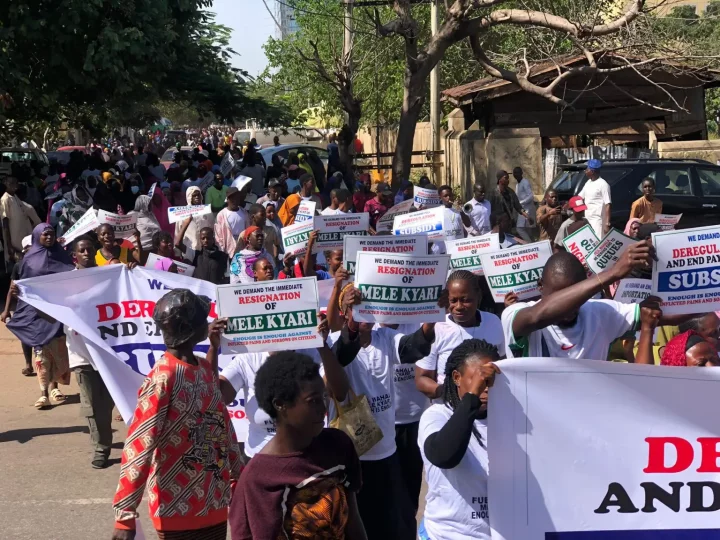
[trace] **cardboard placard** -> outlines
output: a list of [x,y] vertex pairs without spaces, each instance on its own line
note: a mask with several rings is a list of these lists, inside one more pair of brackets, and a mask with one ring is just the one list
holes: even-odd
[[596,274],[612,268],[629,246],[637,242],[637,240],[629,237],[616,229],[611,229],[587,256],[586,260],[588,268]]
[[[424,234],[431,240],[437,240],[454,239],[457,228],[453,218],[455,212],[448,212],[443,206],[431,209],[418,211],[402,215],[396,216],[393,223],[393,235],[401,235]],[[456,220],[460,220],[459,215]]]
[[376,224],[376,231],[379,232],[392,231],[394,221],[395,217],[409,213],[413,205],[413,199],[409,199],[393,206],[380,218],[378,220]]
[[312,220],[315,215],[317,202],[311,200],[301,200],[300,205],[299,203],[297,214],[296,212],[295,222],[302,222]]
[[437,189],[428,189],[417,186],[414,186],[414,195],[413,199],[415,208],[424,209],[437,207],[441,205],[439,194]]
[[136,228],[137,218],[137,214],[120,215],[104,211],[105,210],[98,210],[98,218],[99,224],[111,224],[114,230],[116,238],[129,238],[133,235]]
[[67,245],[73,241],[74,239],[95,229],[100,225],[96,212],[93,208],[89,208],[85,214],[58,239],[58,242],[62,245]]
[[207,190],[214,182],[214,173],[210,171],[201,179],[201,183],[198,186],[203,194],[207,191]]
[[503,303],[506,295],[513,292],[517,295],[519,300],[535,297],[540,295],[538,281],[541,276],[545,264],[552,254],[552,250],[548,239],[535,243],[514,246],[508,249],[480,255],[485,276],[496,303]]
[[595,248],[599,242],[592,226],[588,224],[563,239],[563,245],[567,251],[575,256],[583,265],[588,272],[587,257]]
[[152,199],[154,192],[157,187],[157,182],[154,182],[151,186],[149,190],[147,195]]
[[288,254],[301,255],[306,252],[310,233],[313,231],[313,220],[303,222],[295,223],[281,229],[281,233],[283,246],[283,253]]
[[187,206],[168,207],[168,217],[169,223],[175,223],[179,221],[182,221],[192,216],[202,216],[211,213],[211,205],[191,205]]
[[351,274],[355,274],[356,260],[357,253],[364,251],[378,253],[391,253],[424,255],[428,255],[428,242],[427,237],[423,235],[405,236],[366,236],[348,235],[344,237],[343,252],[344,261],[343,262],[344,268]]
[[323,216],[316,216],[314,219],[314,229],[318,231],[317,240],[313,246],[313,253],[318,253],[327,250],[343,249],[343,238],[349,234],[359,236],[368,234],[369,224],[369,213],[357,213],[355,214],[343,214]]
[[224,177],[228,177],[232,171],[235,165],[235,160],[230,152],[226,152],[220,164],[221,171]]
[[628,303],[632,304],[641,302],[651,295],[652,291],[652,280],[633,278],[623,278],[619,283],[614,295],[614,300],[621,303]]
[[[177,268],[177,273],[180,275],[184,275],[192,278],[195,268],[195,267],[186,263],[173,260],[173,262]],[[164,258],[154,253],[149,253],[148,258],[144,266],[149,268],[154,269],[155,263]]]
[[482,262],[480,258],[481,253],[499,251],[499,237],[498,233],[490,233],[485,235],[447,241],[446,246],[447,254],[451,256],[450,263],[449,273],[459,269],[467,270],[477,275],[483,275]]
[[683,214],[674,215],[668,214],[655,214],[654,222],[659,226],[661,230],[673,230],[679,222]]

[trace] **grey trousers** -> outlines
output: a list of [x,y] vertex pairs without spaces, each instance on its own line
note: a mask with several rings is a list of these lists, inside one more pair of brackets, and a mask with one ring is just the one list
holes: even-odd
[[114,403],[99,373],[89,366],[83,366],[73,368],[80,391],[80,414],[87,419],[91,439],[96,457],[102,456],[109,457],[112,443],[112,414]]

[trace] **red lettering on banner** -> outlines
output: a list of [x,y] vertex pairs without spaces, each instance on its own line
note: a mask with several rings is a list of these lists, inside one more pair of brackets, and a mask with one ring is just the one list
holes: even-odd
[[697,472],[704,473],[720,473],[720,468],[717,463],[720,453],[717,446],[720,441],[720,438],[714,437],[702,437],[697,439],[701,446],[701,453],[702,457],[700,466],[697,470]]
[[111,303],[107,304],[102,304],[97,306],[98,311],[99,315],[98,322],[105,322],[120,317],[121,313],[121,309],[119,305],[115,303]]
[[[692,463],[694,455],[692,444],[688,441],[682,438],[676,437],[649,437],[644,440],[648,443],[648,466],[642,471],[646,473],[676,473],[684,471],[690,467]],[[674,464],[669,467],[665,465],[665,449],[668,444],[675,446],[677,456]]]

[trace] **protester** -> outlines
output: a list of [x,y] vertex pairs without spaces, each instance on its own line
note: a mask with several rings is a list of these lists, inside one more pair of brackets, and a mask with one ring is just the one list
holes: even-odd
[[249,189],[248,185],[241,191],[234,187],[228,188],[226,196],[227,206],[218,213],[214,229],[215,231],[215,239],[220,249],[230,257],[234,255],[238,239],[249,223],[249,218],[247,212],[244,208],[245,198]]
[[630,212],[630,218],[638,218],[643,223],[653,223],[655,219],[656,214],[662,214],[663,202],[655,197],[655,193],[656,187],[654,179],[648,177],[643,180],[642,185],[643,196],[633,202]]
[[411,181],[407,179],[401,181],[398,191],[395,196],[394,200],[394,204],[396,205],[406,200],[413,198],[413,185]]
[[215,173],[213,185],[208,188],[205,194],[205,204],[209,204],[213,213],[216,214],[224,208],[225,204],[228,187],[224,185],[224,178],[222,173]]
[[[192,538],[198,540],[214,540],[226,537],[228,508],[231,499],[233,483],[238,479],[241,466],[235,435],[228,411],[223,402],[217,382],[220,336],[226,321],[216,321],[208,327],[209,301],[185,289],[173,289],[155,304],[153,319],[162,333],[167,350],[154,364],[138,394],[138,401],[124,446],[119,484],[113,503],[116,522],[113,540],[133,539],[138,507],[147,483],[149,487],[149,514],[160,539]],[[205,358],[194,355],[194,347],[209,337],[210,345]],[[188,478],[192,478],[193,489],[188,489]]]
[[249,146],[243,156],[243,159],[241,165],[240,175],[248,177],[252,179],[250,186],[250,190],[259,197],[264,194],[265,180],[265,170],[259,161],[259,157],[254,147],[255,146]]
[[637,238],[640,227],[642,223],[639,218],[630,218],[628,221],[624,230],[624,234],[632,238]]
[[[109,264],[121,263],[127,265],[131,268],[137,265],[144,257],[140,233],[136,228],[134,237],[136,249],[131,251],[125,246],[121,246],[116,243],[115,233],[111,224],[101,224],[97,230],[97,234],[101,247],[97,252],[95,258],[97,266],[102,266]],[[161,233],[155,232],[156,235]]]
[[312,175],[308,174],[304,174],[300,179],[300,192],[289,195],[285,200],[284,204],[280,207],[277,213],[284,227],[286,227],[294,223],[297,212],[300,204],[303,200],[310,201],[315,201],[317,210],[321,207],[322,202],[318,196],[314,194],[314,180]]
[[533,230],[535,222],[536,210],[534,195],[530,181],[524,177],[523,169],[520,167],[513,168],[513,177],[517,180],[516,193],[519,201],[527,216],[523,215],[518,216],[516,228],[518,235],[527,242],[533,242]]
[[266,252],[270,255],[273,266],[276,266],[279,259],[278,257],[282,248],[281,241],[280,232],[274,225],[269,223],[266,217],[266,208],[258,204],[253,204],[248,211],[250,219],[250,225],[258,227],[263,233],[263,245]]
[[3,244],[5,248],[6,261],[14,262],[17,260],[16,255],[22,254],[22,239],[34,232],[34,228],[42,222],[33,207],[21,200],[17,195],[18,187],[18,179],[10,175],[4,182],[5,186],[5,192],[0,199],[0,216],[2,216]]
[[328,538],[354,540],[367,540],[357,504],[356,495],[362,485],[360,463],[351,439],[342,431],[324,428],[327,392],[318,366],[309,355],[295,352],[281,352],[267,358],[256,372],[254,388],[258,407],[274,421],[276,434],[253,458],[243,472],[233,497],[229,518],[232,539],[274,540],[281,538]]
[[720,367],[720,361],[716,348],[699,334],[691,329],[676,336],[666,345],[661,358],[661,365],[668,366],[709,367]]
[[471,226],[469,231],[470,235],[477,236],[489,233],[492,227],[490,217],[492,214],[491,203],[485,199],[486,194],[485,187],[480,183],[476,183],[473,188],[474,197],[463,206],[463,212],[468,215],[471,221]]
[[367,212],[369,215],[369,219],[370,225],[373,229],[377,229],[377,223],[382,216],[387,212],[389,208],[393,206],[393,195],[389,185],[384,182],[379,182],[376,187],[376,193],[375,197],[367,201],[363,209],[358,211]]
[[174,234],[175,225],[169,222],[168,209],[170,206],[169,201],[165,195],[164,190],[160,190],[156,188],[152,196],[152,202],[151,209],[161,229],[167,233]]
[[255,275],[255,281],[257,282],[270,281],[274,279],[275,274],[275,270],[273,265],[269,259],[260,257],[260,258],[256,259],[253,265],[253,271]]
[[[34,406],[38,409],[47,409],[51,404],[51,399],[56,404],[63,403],[66,398],[58,388],[58,384],[68,385],[70,380],[70,370],[62,323],[49,318],[19,297],[17,303],[17,308],[10,321],[6,323],[7,328],[23,343],[34,348],[34,362],[41,394]],[[70,257],[56,240],[54,229],[48,224],[39,224],[32,230],[32,245],[21,261],[18,276],[19,280],[71,271],[73,267]]]
[[[159,231],[154,234],[152,240],[152,252],[162,258],[167,258],[173,260],[180,260],[180,258],[175,254],[173,236],[163,231]],[[187,250],[192,248],[186,248]]]
[[611,208],[611,192],[609,184],[601,177],[600,170],[602,166],[602,162],[597,159],[592,159],[588,161],[585,173],[588,179],[584,185],[578,196],[582,198],[587,208],[585,216],[595,232],[598,238],[602,238],[610,230]]
[[554,240],[555,247],[564,250],[563,241],[569,234],[568,231],[568,227],[574,223],[579,222],[588,223],[584,216],[587,207],[582,197],[575,196],[571,198],[568,203],[568,208],[572,214],[564,221],[563,221]]
[[326,182],[326,174],[325,165],[318,155],[316,150],[312,149],[308,153],[307,158],[307,162],[310,167],[315,180],[315,184],[320,191],[324,189]]
[[251,224],[243,233],[241,239],[238,240],[238,245],[230,263],[230,283],[250,283],[255,281],[255,277],[253,267],[257,259],[262,258],[272,261],[275,259],[264,249],[264,234],[262,228]]
[[327,250],[323,254],[327,263],[327,271],[316,266],[316,256],[313,252],[313,248],[318,239],[318,231],[314,230],[309,235],[307,248],[305,252],[303,267],[304,276],[314,276],[319,280],[324,280],[331,279],[336,276],[336,271],[343,265],[343,249]]
[[372,192],[372,181],[370,175],[366,173],[362,173],[356,184],[356,189],[352,196],[352,204],[356,212],[363,212],[366,204],[370,200],[375,196]]
[[336,188],[330,191],[330,205],[322,210],[319,214],[324,215],[336,215],[349,213],[351,208],[352,202],[350,191],[340,188]]
[[678,325],[679,332],[683,333],[691,330],[699,334],[704,339],[710,343],[717,350],[720,339],[720,319],[715,312],[710,312],[705,314],[695,317]]
[[518,214],[527,219],[530,217],[520,204],[517,196],[513,190],[509,187],[509,176],[506,171],[501,170],[496,173],[497,181],[497,186],[491,195],[489,199],[491,206],[492,214],[506,214],[510,222],[511,230],[515,225]]
[[524,244],[524,241],[508,233],[510,232],[511,226],[510,219],[506,213],[500,213],[491,215],[490,222],[492,227],[491,231],[498,234],[499,245],[500,249],[506,249],[518,244]]
[[562,209],[559,204],[558,200],[557,193],[554,189],[550,189],[546,193],[543,205],[538,208],[536,216],[539,229],[539,240],[547,240],[554,242],[563,221]]
[[[80,219],[85,215],[88,210],[93,204],[93,199],[88,188],[83,184],[75,184],[70,192],[64,194],[62,199],[63,205],[62,210],[57,223],[57,234],[61,235],[76,223]],[[96,177],[87,177],[86,181],[96,179]]]
[[285,200],[281,195],[282,189],[281,183],[277,178],[272,178],[268,184],[268,193],[257,200],[257,204],[265,206],[269,203],[274,207],[276,211],[282,206]]
[[152,210],[152,199],[146,195],[140,195],[136,200],[134,210],[131,214],[137,215],[137,221],[136,225],[137,229],[140,234],[140,243],[144,251],[149,251],[152,246],[152,238],[155,233],[161,230],[160,225]]
[[[186,245],[196,251],[200,251],[200,243],[199,232],[202,228],[209,227],[214,227],[215,223],[215,216],[211,213],[201,215],[196,215],[188,217],[185,221],[189,221],[183,241]],[[199,187],[190,186],[187,190],[186,196],[189,204],[194,206],[203,204],[202,193]],[[186,225],[179,221],[175,223],[175,236],[177,237],[181,229]]]

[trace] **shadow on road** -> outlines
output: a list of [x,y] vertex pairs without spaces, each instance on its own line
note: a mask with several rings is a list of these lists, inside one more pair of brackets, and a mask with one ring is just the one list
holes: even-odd
[[23,444],[31,440],[36,437],[48,435],[66,434],[71,433],[89,433],[88,426],[69,426],[65,427],[58,427],[34,428],[13,430],[5,432],[0,432],[0,443],[15,441]]

